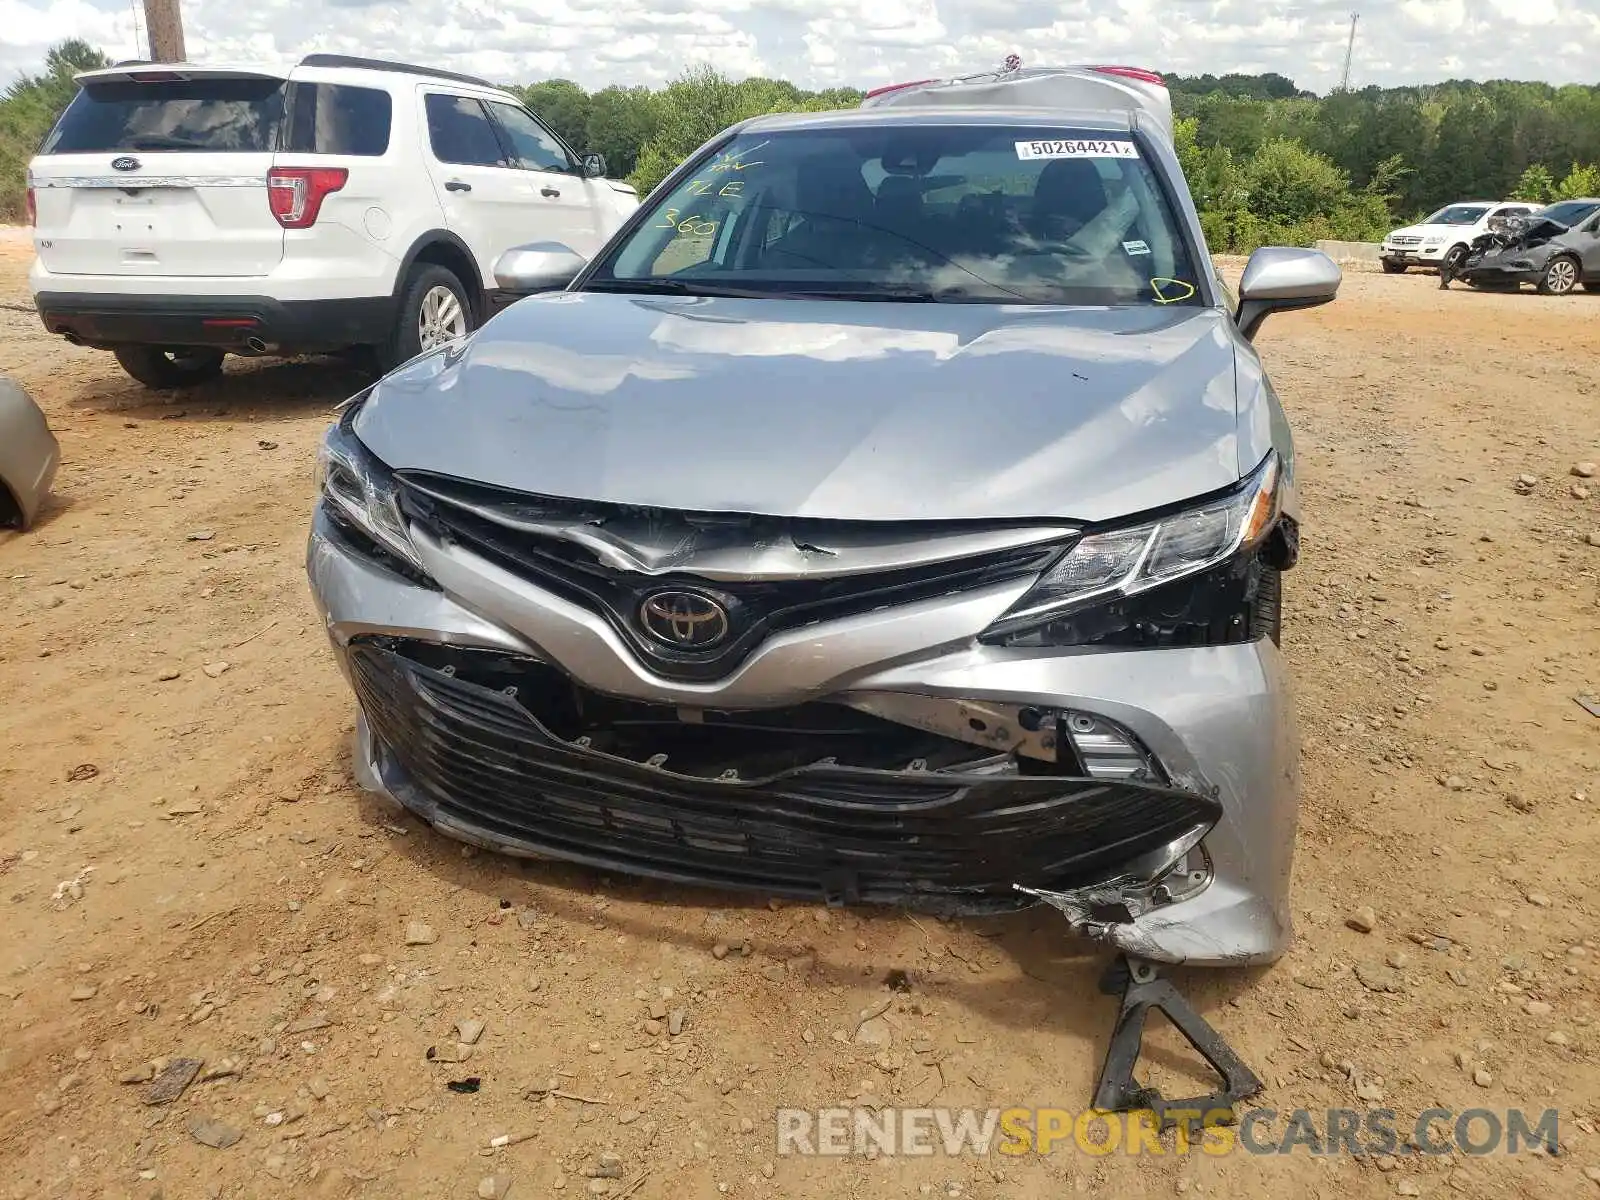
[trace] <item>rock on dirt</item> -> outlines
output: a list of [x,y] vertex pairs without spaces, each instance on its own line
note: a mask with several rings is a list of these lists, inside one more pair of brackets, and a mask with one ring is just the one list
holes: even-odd
[[1370,991],[1382,993],[1397,993],[1402,991],[1404,987],[1400,974],[1391,967],[1368,963],[1360,963],[1355,966],[1354,972],[1360,983]]
[[407,925],[405,936],[405,944],[409,946],[431,945],[437,942],[437,934],[431,925],[420,922],[413,922]]
[[1371,933],[1376,928],[1378,919],[1374,909],[1369,906],[1361,906],[1352,912],[1346,919],[1347,926],[1361,933]]
[[240,1141],[242,1134],[238,1129],[221,1121],[195,1115],[189,1118],[187,1122],[188,1131],[193,1140],[203,1145],[216,1149],[226,1149]]

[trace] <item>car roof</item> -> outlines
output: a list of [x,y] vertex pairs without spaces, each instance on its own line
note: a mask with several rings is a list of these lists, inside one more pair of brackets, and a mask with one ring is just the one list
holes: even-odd
[[1048,126],[1128,132],[1134,128],[1128,112],[1104,110],[1076,111],[1038,108],[974,106],[969,108],[919,107],[827,110],[823,112],[773,114],[750,118],[736,127],[743,131],[766,132],[838,128],[959,125],[1004,127],[1009,126]]
[[176,79],[250,79],[286,81],[303,73],[341,73],[358,72],[448,83],[508,95],[506,89],[477,77],[409,63],[321,53],[307,55],[291,65],[277,66],[232,64],[160,63],[143,60],[126,60],[105,68],[76,73],[73,79],[80,84],[110,81],[166,81]]

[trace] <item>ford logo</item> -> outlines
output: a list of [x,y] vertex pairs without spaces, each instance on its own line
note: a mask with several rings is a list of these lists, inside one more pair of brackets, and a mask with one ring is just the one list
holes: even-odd
[[112,160],[111,166],[114,170],[125,172],[139,170],[142,164],[137,158],[129,156],[122,156]]

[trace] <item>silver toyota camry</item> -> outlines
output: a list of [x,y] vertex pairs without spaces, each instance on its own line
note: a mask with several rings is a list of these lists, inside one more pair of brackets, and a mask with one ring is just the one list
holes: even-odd
[[1113,73],[1058,76],[1071,105],[1007,100],[1004,84],[918,86],[854,111],[760,118],[726,130],[680,165],[591,262],[548,242],[510,252],[496,271],[500,287],[527,293],[469,336],[412,360],[348,402],[323,443],[307,570],[333,648],[359,703],[355,759],[362,784],[473,845],[667,880],[824,902],[978,914],[1049,902],[1081,932],[1146,960],[1216,965],[1271,961],[1286,949],[1297,804],[1297,737],[1278,644],[1283,574],[1296,563],[1299,517],[1290,429],[1251,340],[1267,313],[1333,300],[1340,272],[1315,250],[1258,250],[1232,295],[1212,263],[1171,142],[1170,114]]

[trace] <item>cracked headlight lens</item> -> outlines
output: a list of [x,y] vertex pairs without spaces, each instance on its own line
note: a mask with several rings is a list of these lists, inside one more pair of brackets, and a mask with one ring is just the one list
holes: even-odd
[[1279,516],[1281,469],[1276,453],[1270,453],[1249,477],[1228,495],[1134,525],[1087,534],[1042,574],[1031,590],[983,634],[985,640],[1034,627],[1091,604],[1133,596],[1168,583],[1205,572],[1260,544]]
[[339,421],[330,428],[318,450],[316,465],[316,484],[319,494],[336,516],[355,527],[383,549],[418,571],[423,571],[401,515],[392,472],[362,445],[351,428],[360,403],[351,403],[342,411]]

